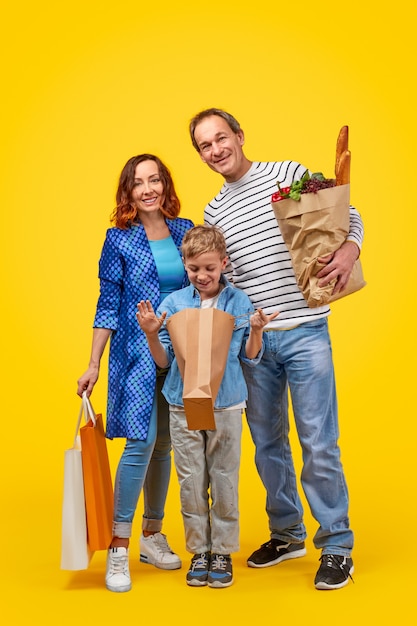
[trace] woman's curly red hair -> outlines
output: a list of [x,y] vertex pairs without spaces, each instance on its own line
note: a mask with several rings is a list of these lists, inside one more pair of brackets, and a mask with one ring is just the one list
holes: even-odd
[[150,160],[157,164],[161,181],[163,185],[165,198],[161,211],[166,218],[170,219],[174,219],[179,215],[180,209],[180,202],[175,190],[174,184],[169,170],[157,156],[150,154],[143,154],[132,157],[128,160],[123,169],[120,176],[116,197],[116,206],[112,214],[111,221],[117,228],[126,229],[136,223],[140,222],[138,211],[132,203],[132,192],[135,185],[135,173],[137,165],[142,162]]

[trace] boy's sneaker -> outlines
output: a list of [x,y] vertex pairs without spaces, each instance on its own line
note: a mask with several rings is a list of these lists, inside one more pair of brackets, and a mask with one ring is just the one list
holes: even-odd
[[305,543],[290,543],[276,539],[271,539],[271,540],[261,545],[261,547],[252,554],[247,561],[249,567],[261,568],[275,565],[285,560],[297,558],[304,556],[306,554]]
[[128,549],[121,547],[117,547],[115,548],[110,548],[107,554],[106,575],[105,580],[107,589],[114,592],[126,592],[131,590],[131,580],[129,571],[128,554]]
[[172,570],[181,568],[182,563],[180,557],[172,551],[164,534],[157,532],[146,537],[142,534],[140,538],[140,561],[146,563],[151,564],[160,569]]
[[211,556],[209,552],[207,553],[196,554],[192,557],[189,570],[186,576],[186,581],[188,585],[193,586],[203,586],[207,585],[207,581],[210,563]]
[[344,557],[339,555],[326,554],[321,557],[321,564],[317,572],[314,582],[316,589],[323,590],[339,589],[347,585],[349,581],[349,577],[353,581],[352,574],[354,570],[352,558],[348,557]]
[[213,554],[211,558],[207,581],[209,587],[216,588],[229,587],[233,582],[232,558],[228,555]]

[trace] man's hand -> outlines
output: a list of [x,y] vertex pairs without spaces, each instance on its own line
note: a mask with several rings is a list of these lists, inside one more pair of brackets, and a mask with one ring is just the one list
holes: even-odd
[[318,287],[324,287],[334,280],[336,281],[332,294],[338,293],[346,287],[352,271],[355,262],[359,256],[359,247],[352,241],[345,241],[340,248],[333,253],[322,257],[318,257],[318,262],[326,265],[316,275],[319,279]]

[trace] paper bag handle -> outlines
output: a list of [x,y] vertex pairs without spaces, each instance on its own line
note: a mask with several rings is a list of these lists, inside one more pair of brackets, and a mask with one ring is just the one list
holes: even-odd
[[[233,331],[239,330],[244,327],[247,326],[250,316],[254,314],[255,310],[254,311],[245,313],[240,315],[234,316],[236,324],[237,324],[234,328]],[[242,319],[242,323],[238,324],[237,322],[238,319]]]
[[89,399],[86,394],[85,390],[82,395],[82,401],[79,413],[74,437],[73,448],[76,448],[77,444],[77,439],[81,423],[83,412],[85,417],[86,423],[90,417],[95,427],[96,423],[95,414],[93,408]]
[[87,396],[86,391],[84,391],[82,395],[82,404],[86,421],[87,422],[89,417],[95,426],[96,425],[96,421],[95,412],[93,408],[90,400]]

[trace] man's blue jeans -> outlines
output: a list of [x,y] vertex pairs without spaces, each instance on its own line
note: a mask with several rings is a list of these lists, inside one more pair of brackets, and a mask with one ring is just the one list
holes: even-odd
[[256,449],[255,459],[258,471],[267,492],[267,509],[271,537],[285,541],[302,542],[306,537],[302,505],[297,491],[296,478],[289,441],[288,392],[289,387],[297,432],[302,449],[303,463],[301,482],[312,514],[319,524],[319,528],[314,537],[314,545],[325,554],[350,555],[353,544],[353,532],[349,529],[348,508],[348,492],[340,459],[338,419],[333,362],[327,319],[301,324],[292,330],[264,332],[265,352],[260,363],[252,368],[243,365],[249,396],[246,413],[249,426]]
[[171,467],[171,443],[169,429],[169,407],[161,392],[165,376],[158,376],[148,434],[145,441],[127,439],[118,467],[115,482],[113,535],[122,538],[130,538],[132,524],[138,501],[142,488],[144,489],[144,513],[142,526],[144,530],[155,531],[161,531],[165,504],[170,477]]

